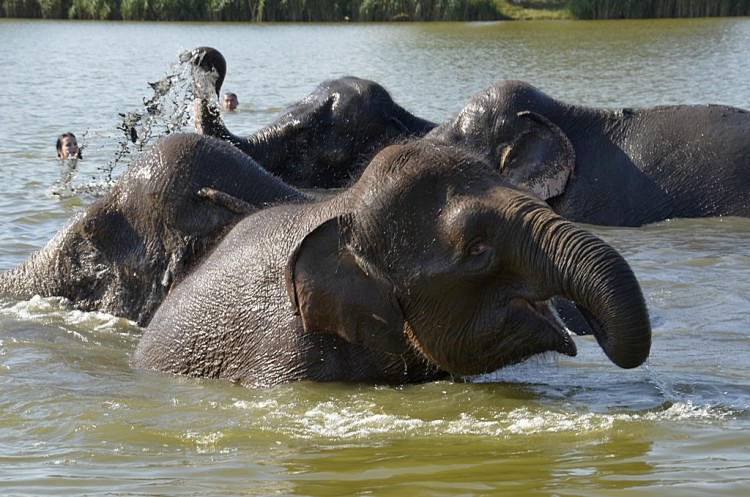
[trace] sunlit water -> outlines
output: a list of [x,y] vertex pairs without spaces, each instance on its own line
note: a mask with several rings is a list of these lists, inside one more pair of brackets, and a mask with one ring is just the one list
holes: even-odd
[[[747,495],[750,490],[750,246],[750,219],[675,220],[639,229],[591,228],[625,255],[641,281],[652,316],[654,343],[649,365],[628,372],[611,365],[590,337],[578,337],[579,357],[542,357],[486,377],[403,387],[338,384],[296,384],[261,390],[246,389],[221,381],[188,379],[130,370],[127,363],[141,332],[129,322],[106,315],[76,312],[60,299],[0,300],[0,495],[155,495],[466,496]],[[93,23],[0,21],[0,162],[0,271],[14,266],[47,241],[68,217],[91,201],[85,185],[107,183],[107,168],[122,144],[122,114],[141,110],[154,93],[149,84],[175,73],[181,52],[204,44],[224,52],[230,69],[223,89],[239,93],[240,111],[226,117],[230,129],[247,135],[324,80],[349,73],[383,83],[398,102],[420,116],[437,121],[449,119],[471,95],[499,79],[524,79],[558,98],[587,105],[622,106],[716,102],[750,108],[750,19],[644,22],[349,25],[240,25]],[[53,194],[52,188],[67,173],[55,158],[54,141],[62,131],[73,131],[86,146],[67,195]],[[128,164],[127,156],[111,170],[116,178]]]

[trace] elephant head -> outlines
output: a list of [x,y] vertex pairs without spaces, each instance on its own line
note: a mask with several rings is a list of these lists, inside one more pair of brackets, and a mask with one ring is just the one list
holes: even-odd
[[532,355],[552,351],[575,356],[576,347],[548,300],[557,295],[578,303],[606,355],[621,368],[632,368],[644,363],[650,351],[651,331],[647,309],[638,282],[626,261],[614,249],[595,236],[560,217],[536,197],[507,184],[497,169],[464,150],[425,139],[411,144],[387,148],[376,157],[357,184],[345,194],[356,208],[324,223],[307,235],[288,261],[286,282],[288,293],[306,333],[327,332],[392,355],[415,349],[423,358],[447,372],[460,375],[482,374],[524,360]]
[[445,142],[469,148],[497,167],[501,175],[512,184],[530,190],[545,201],[563,194],[569,183],[574,177],[576,158],[574,146],[564,131],[541,111],[562,104],[554,103],[545,95],[529,85],[514,81],[501,81],[474,95],[454,119],[434,129],[428,136]]
[[34,295],[67,297],[78,309],[103,311],[145,324],[176,281],[204,256],[238,220],[268,202],[307,198],[272,177],[248,158],[223,141],[195,134],[173,134],[159,140],[150,151],[132,163],[108,194],[94,202],[62,228],[45,247],[30,256],[25,262],[0,276],[0,293],[28,299]]

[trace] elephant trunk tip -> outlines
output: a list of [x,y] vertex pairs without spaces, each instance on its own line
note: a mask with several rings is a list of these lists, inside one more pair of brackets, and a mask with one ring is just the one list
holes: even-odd
[[227,67],[226,61],[223,55],[217,50],[210,47],[200,47],[195,49],[191,52],[190,63],[208,74],[216,74],[216,80],[214,86],[215,91],[218,97],[226,75]]
[[601,348],[612,362],[623,369],[631,369],[642,365],[648,358],[650,354],[652,333],[649,317],[644,303],[636,304],[631,312],[625,312],[621,318],[614,317],[610,319],[602,318],[608,322],[606,328],[596,316],[585,308],[579,306],[580,311],[593,332]]

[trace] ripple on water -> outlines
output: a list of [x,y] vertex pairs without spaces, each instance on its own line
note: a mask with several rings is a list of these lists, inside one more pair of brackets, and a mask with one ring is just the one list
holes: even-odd
[[[564,437],[587,438],[607,437],[614,431],[651,430],[653,423],[697,423],[722,421],[737,414],[730,410],[709,405],[696,405],[691,401],[663,401],[659,407],[640,411],[592,412],[583,405],[536,396],[533,400],[506,397],[517,387],[505,385],[473,385],[457,383],[435,383],[413,387],[360,389],[326,400],[300,399],[291,405],[285,395],[277,399],[265,397],[257,401],[235,400],[229,408],[252,416],[245,419],[270,434],[298,439],[352,441],[360,440],[429,438],[440,437],[509,439],[519,436],[542,436],[549,433]],[[290,394],[289,387],[283,387],[282,391]]]

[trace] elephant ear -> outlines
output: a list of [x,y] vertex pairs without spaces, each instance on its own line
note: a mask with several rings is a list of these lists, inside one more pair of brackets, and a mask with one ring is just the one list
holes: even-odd
[[[219,233],[229,226],[233,225],[244,217],[259,210],[259,208],[239,198],[216,189],[208,187],[202,187],[194,196],[186,194],[184,198],[177,200],[167,199],[166,202],[174,202],[179,206],[173,210],[174,215],[170,217],[170,224],[182,237],[200,237],[211,236]],[[151,201],[155,210],[162,209],[161,204],[166,201],[159,197],[154,197]]]
[[93,203],[86,213],[80,228],[80,235],[89,241],[96,249],[101,257],[120,264],[124,263],[133,253],[137,253],[142,242],[139,236],[134,230],[132,224],[126,217],[121,210],[104,201]]
[[300,316],[305,332],[335,333],[349,342],[366,346],[386,353],[401,354],[406,350],[407,344],[403,331],[404,318],[400,307],[389,288],[387,282],[363,270],[356,261],[355,257],[345,245],[347,218],[338,217],[328,220],[308,234],[290,257],[285,274],[287,291],[295,312]]
[[517,114],[520,129],[511,143],[505,145],[501,152],[499,166],[501,174],[515,186],[520,186],[532,191],[544,201],[562,194],[573,175],[575,166],[575,152],[572,144],[566,134],[556,125],[548,119],[533,112],[525,111]]

